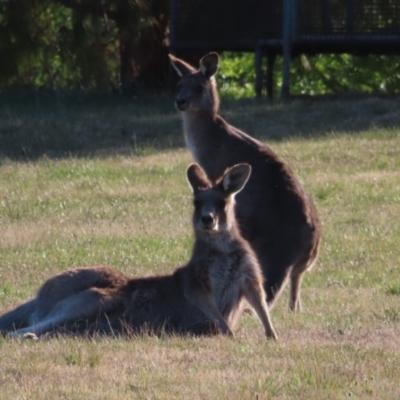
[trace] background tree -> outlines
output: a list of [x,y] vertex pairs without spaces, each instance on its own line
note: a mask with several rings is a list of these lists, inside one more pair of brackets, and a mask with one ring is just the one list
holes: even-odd
[[[303,55],[291,61],[291,95],[344,94],[364,93],[373,94],[400,94],[400,56],[392,55],[379,55],[357,56],[346,54],[318,54],[314,56],[307,56]],[[222,57],[220,71],[217,77],[222,95],[230,98],[255,97],[255,72],[254,55],[249,53],[239,53],[225,52]],[[282,57],[277,57],[274,68],[274,93],[279,95],[282,82]]]
[[72,87],[76,86],[86,88],[111,86],[116,89],[120,86],[123,93],[130,94],[139,87],[144,86],[149,89],[162,90],[166,81],[167,50],[165,42],[169,7],[168,0],[27,0],[2,0],[0,4],[0,87],[28,85],[43,86]]
[[[169,0],[0,0],[0,88],[28,86],[62,88],[105,88],[131,95],[142,89],[159,92],[166,89],[168,67],[166,42],[169,17]],[[400,93],[400,56],[377,56],[357,57],[344,54],[338,55],[320,54],[312,57],[303,56],[294,60],[291,65],[291,94],[320,94],[344,92]],[[225,52],[221,60],[222,64],[218,76],[222,94],[231,97],[254,97],[254,55],[250,53],[235,53]],[[280,93],[282,63],[279,56],[275,65],[275,93]],[[396,20],[384,22],[397,29]],[[196,62],[201,54],[197,54],[190,60]],[[343,3],[334,1],[335,7]],[[184,57],[189,55],[179,54]]]

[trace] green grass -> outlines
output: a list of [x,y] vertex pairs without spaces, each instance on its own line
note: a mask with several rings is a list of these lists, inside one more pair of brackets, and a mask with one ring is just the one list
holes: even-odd
[[[141,337],[131,341],[110,338],[92,340],[60,338],[35,342],[0,340],[0,399],[118,399],[122,398],[155,399],[399,399],[400,353],[400,127],[399,100],[366,99],[328,102],[269,103],[252,101],[225,102],[224,113],[230,121],[265,141],[290,165],[314,199],[323,222],[324,234],[320,257],[315,269],[306,276],[302,290],[303,313],[294,315],[288,311],[288,292],[284,292],[272,314],[272,320],[279,337],[278,343],[266,342],[260,322],[253,315],[245,315],[233,339],[221,338]],[[3,97],[0,109],[0,312],[4,312],[34,294],[44,280],[67,268],[107,263],[132,276],[167,273],[188,260],[192,241],[190,222],[192,203],[184,172],[192,159],[183,145],[180,122],[168,98],[125,103],[119,99],[85,99],[75,102],[70,98],[30,101]],[[123,128],[136,135],[135,141],[116,134]],[[31,151],[20,152],[23,146]]]

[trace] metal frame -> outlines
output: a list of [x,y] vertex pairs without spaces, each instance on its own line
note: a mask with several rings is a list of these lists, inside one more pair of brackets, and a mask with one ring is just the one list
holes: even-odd
[[[279,38],[257,37],[245,40],[238,38],[230,40],[222,40],[217,37],[213,40],[204,41],[200,38],[196,40],[181,40],[177,32],[179,21],[178,17],[180,0],[171,0],[170,39],[170,52],[189,50],[242,51],[250,51],[255,53],[256,80],[255,85],[257,96],[261,96],[265,85],[268,97],[273,98],[273,67],[277,54],[283,55],[283,65],[282,74],[283,80],[281,97],[286,98],[290,96],[290,63],[292,58],[302,54],[333,53],[348,53],[357,55],[366,54],[400,54],[400,23],[396,23],[394,29],[390,29],[385,34],[384,30],[375,32],[360,32],[355,29],[356,15],[355,0],[345,0],[345,19],[343,23],[343,32],[332,30],[332,7],[331,0],[320,0],[321,14],[321,30],[314,32],[304,32],[301,25],[302,11],[301,6],[306,0],[282,0],[282,30]],[[266,74],[263,72],[263,58],[267,58]],[[388,0],[381,0],[383,6],[392,5]],[[400,0],[399,4],[394,6],[400,16]]]

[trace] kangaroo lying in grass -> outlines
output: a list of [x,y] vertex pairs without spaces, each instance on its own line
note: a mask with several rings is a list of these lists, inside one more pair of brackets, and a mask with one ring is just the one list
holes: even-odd
[[216,182],[211,182],[198,164],[192,164],[187,171],[187,177],[194,194],[193,226],[195,234],[195,241],[192,256],[188,264],[175,270],[172,275],[130,279],[107,265],[74,269],[59,274],[46,281],[39,290],[37,296],[0,317],[0,332],[10,337],[37,336],[48,333],[63,332],[74,334],[117,334],[148,331],[154,333],[162,332],[199,335],[220,333],[231,336],[243,309],[243,300],[247,300],[257,313],[263,324],[266,336],[273,339],[277,338],[271,323],[265,298],[262,273],[256,258],[248,243],[240,236],[234,215],[234,197],[245,185],[250,175],[251,167],[244,163],[228,169]]
[[170,54],[171,64],[181,78],[178,84],[178,92],[175,103],[182,116],[185,141],[194,158],[201,166],[211,180],[218,178],[227,167],[240,163],[249,163],[252,167],[252,175],[244,190],[237,197],[236,215],[242,235],[250,243],[257,255],[266,278],[264,286],[270,309],[290,278],[291,286],[289,306],[293,310],[301,310],[300,289],[304,273],[312,268],[318,256],[321,234],[321,226],[315,206],[290,169],[269,147],[229,124],[218,113],[220,101],[214,77],[218,68],[218,55],[213,52],[200,59],[200,68],[196,69]]

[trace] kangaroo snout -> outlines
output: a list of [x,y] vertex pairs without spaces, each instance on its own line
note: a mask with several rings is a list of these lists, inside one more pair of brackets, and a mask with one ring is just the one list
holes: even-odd
[[187,99],[183,98],[177,98],[175,102],[176,108],[181,111],[187,110],[186,109],[188,105]]
[[200,225],[201,229],[210,230],[216,230],[217,228],[217,218],[211,213],[206,213],[208,214],[203,214],[200,218]]

